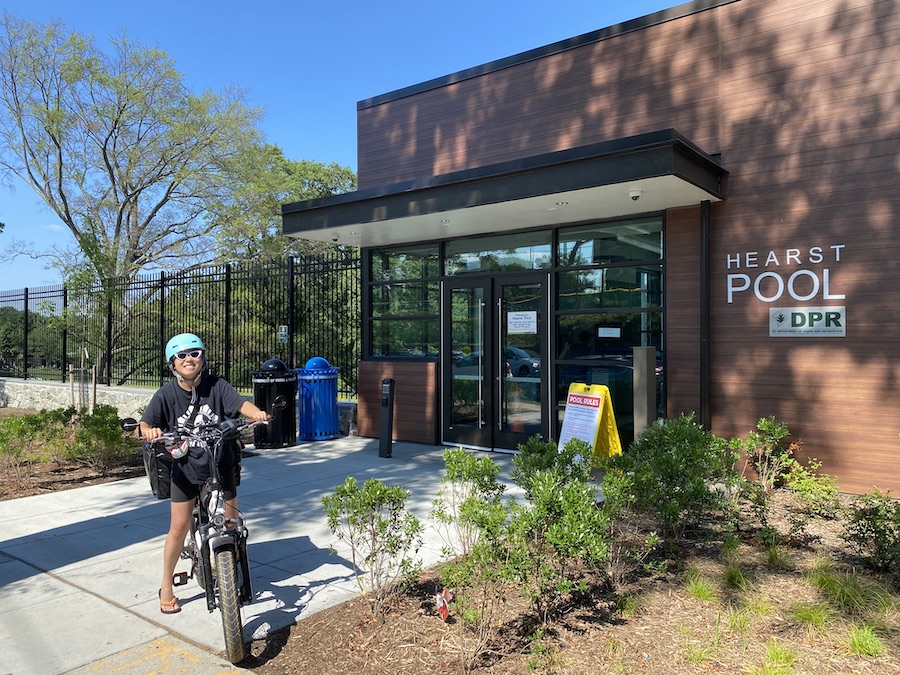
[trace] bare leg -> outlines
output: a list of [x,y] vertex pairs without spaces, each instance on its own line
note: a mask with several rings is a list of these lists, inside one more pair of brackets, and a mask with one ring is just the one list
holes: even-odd
[[225,515],[227,519],[237,519],[239,512],[237,502],[237,497],[232,499],[225,502]]
[[195,499],[187,502],[171,502],[171,508],[170,527],[165,541],[164,552],[162,581],[160,587],[162,601],[167,601],[174,597],[173,586],[173,574],[184,545],[185,538],[189,530]]

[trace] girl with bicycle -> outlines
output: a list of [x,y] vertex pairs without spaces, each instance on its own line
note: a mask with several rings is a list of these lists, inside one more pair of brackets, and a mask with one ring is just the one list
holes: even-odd
[[[165,384],[154,394],[140,421],[141,437],[149,443],[166,432],[202,424],[215,423],[241,414],[255,421],[266,421],[270,416],[239,394],[229,382],[206,372],[206,346],[196,334],[182,333],[171,338],[165,348],[166,359],[175,379]],[[173,590],[173,576],[190,526],[193,508],[202,486],[209,476],[208,460],[202,448],[193,448],[187,444],[173,452],[171,484],[171,507],[170,524],[164,547],[162,580],[159,591],[160,611],[165,614],[174,614],[182,610]],[[220,465],[227,518],[237,518],[236,471],[239,458],[233,452],[230,457],[225,457]]]

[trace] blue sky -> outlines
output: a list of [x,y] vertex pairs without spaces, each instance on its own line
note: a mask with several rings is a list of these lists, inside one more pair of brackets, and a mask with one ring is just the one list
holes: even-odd
[[[144,3],[102,0],[0,0],[3,9],[16,17],[34,21],[62,20],[68,28],[93,35],[101,47],[109,36],[123,29],[141,44],[166,49],[194,91],[240,84],[249,90],[250,104],[264,108],[263,130],[269,142],[279,145],[289,159],[334,162],[356,169],[356,105],[358,101],[672,7],[679,0],[553,0],[459,0],[448,5],[432,5],[421,0],[346,0],[334,3],[305,0],[264,0],[254,3],[225,0],[154,0]],[[0,251],[13,239],[32,242],[38,251],[73,239],[27,184],[15,182],[13,189],[0,185],[0,221],[7,225],[0,237]],[[0,267],[0,291],[59,283],[61,278],[39,261],[21,258]]]

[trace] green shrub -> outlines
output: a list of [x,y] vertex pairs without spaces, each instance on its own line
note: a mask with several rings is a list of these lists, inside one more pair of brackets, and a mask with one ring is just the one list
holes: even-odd
[[876,489],[869,493],[855,497],[848,508],[845,538],[859,554],[865,557],[875,569],[896,572],[900,567],[900,501],[890,499],[890,490],[885,495]]
[[135,439],[122,433],[117,408],[107,405],[97,405],[91,414],[80,416],[70,457],[78,459],[105,472],[115,464],[128,456],[136,447]]
[[594,486],[589,483],[592,460],[591,447],[579,439],[568,440],[562,448],[537,436],[519,446],[520,454],[513,459],[512,479],[525,491],[527,504],[511,503],[506,537],[507,559],[511,572],[530,602],[538,620],[545,623],[573,592],[586,589],[583,566],[590,568],[602,567],[608,555],[608,515],[597,506]]
[[[695,522],[705,511],[730,509],[731,501],[725,488],[738,482],[734,464],[736,457],[729,446],[693,421],[693,415],[684,416],[648,427],[624,454],[609,459],[603,485],[604,495],[620,500],[628,493],[629,506],[637,513],[655,515],[665,535],[677,538],[681,536],[688,524]],[[611,486],[607,479],[622,481],[627,477],[628,486]]]
[[77,416],[73,407],[63,409],[51,410],[0,419],[0,452],[8,462],[18,467],[29,462],[37,463],[53,460],[57,461],[69,459],[77,422]]
[[445,471],[438,494],[432,505],[431,515],[445,541],[444,553],[448,558],[468,554],[475,546],[485,530],[493,530],[503,521],[496,516],[505,487],[497,478],[501,467],[489,457],[478,459],[472,454],[461,448],[444,451]]
[[786,484],[792,491],[803,512],[813,517],[826,518],[834,518],[840,512],[841,508],[836,478],[830,475],[818,473],[822,463],[815,458],[810,458],[805,466],[793,459],[788,462],[785,476]]
[[767,494],[782,481],[789,461],[792,457],[795,446],[783,447],[782,442],[790,433],[787,426],[772,416],[758,420],[757,431],[750,432],[743,442],[743,447],[746,457],[746,461],[756,472],[759,483]]
[[602,567],[608,553],[608,543],[606,537],[608,522],[605,513],[597,507],[593,488],[586,482],[568,479],[561,470],[547,469],[532,474],[529,479],[530,501],[527,505],[512,504],[508,535],[509,561],[525,596],[530,602],[538,620],[545,624],[573,592],[587,589],[581,564],[591,568]]
[[337,487],[334,494],[322,498],[329,528],[338,539],[350,545],[353,566],[358,572],[355,578],[362,594],[368,601],[373,617],[384,614],[392,601],[402,592],[408,582],[414,581],[421,568],[421,562],[413,559],[422,542],[422,526],[418,518],[405,510],[405,504],[410,494],[408,490],[395,486],[389,486],[377,479],[367,480],[360,489],[355,478],[349,476],[343,484]]
[[532,481],[539,472],[552,470],[558,474],[563,481],[573,480],[586,483],[590,477],[590,473],[594,460],[590,445],[579,439],[569,439],[561,449],[552,441],[544,440],[539,436],[534,436],[518,446],[519,453],[512,459],[513,467],[510,477],[530,496]]
[[601,482],[604,500],[601,507],[607,518],[607,536],[609,551],[605,565],[605,572],[614,593],[621,593],[630,574],[642,565],[661,543],[656,530],[644,527],[642,520],[634,517],[634,505],[637,500],[635,490],[633,473],[607,467]]
[[830,519],[836,517],[841,509],[836,479],[831,475],[817,473],[822,463],[813,457],[804,465],[792,458],[787,461],[784,475],[786,487],[791,491],[791,505],[789,509],[788,518],[791,525],[790,531],[793,536],[805,534],[810,521],[814,519]]
[[444,554],[447,559],[440,567],[443,585],[452,592],[450,611],[454,618],[456,645],[462,672],[471,672],[494,638],[499,621],[500,610],[506,598],[506,585],[511,571],[507,563],[505,537],[507,514],[502,498],[505,488],[497,479],[501,467],[489,457],[478,458],[461,448],[447,450],[444,454],[445,470],[438,496],[434,501],[431,514],[445,540]]

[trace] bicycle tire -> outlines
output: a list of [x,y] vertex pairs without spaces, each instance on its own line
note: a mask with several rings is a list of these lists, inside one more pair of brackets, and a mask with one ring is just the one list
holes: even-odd
[[226,656],[231,663],[236,664],[243,660],[246,656],[240,607],[238,572],[235,551],[231,548],[223,548],[215,552],[219,598],[219,607],[222,617],[223,627],[226,649]]

